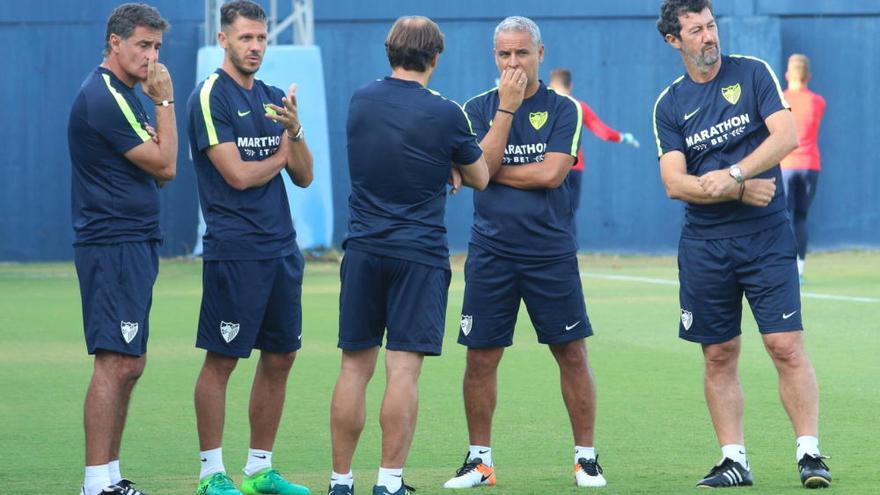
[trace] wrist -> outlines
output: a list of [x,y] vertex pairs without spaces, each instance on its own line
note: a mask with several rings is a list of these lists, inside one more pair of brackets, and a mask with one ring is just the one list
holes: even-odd
[[745,175],[743,171],[738,163],[735,163],[729,167],[728,172],[729,176],[737,182],[737,183],[742,184],[745,179]]
[[161,106],[166,107],[170,106],[174,104],[174,100],[171,98],[167,98],[169,99],[152,99],[153,103],[157,106]]
[[511,117],[515,115],[515,111],[512,111],[507,109],[500,106],[499,107],[497,110],[497,112],[510,115]]
[[301,141],[304,137],[304,133],[302,125],[299,125],[297,132],[293,133],[290,129],[286,129],[286,136],[290,141],[297,142]]

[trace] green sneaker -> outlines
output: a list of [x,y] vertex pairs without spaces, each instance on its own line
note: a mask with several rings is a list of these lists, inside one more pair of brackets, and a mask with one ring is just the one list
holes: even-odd
[[242,484],[242,492],[246,495],[310,495],[310,490],[304,486],[291,483],[283,478],[277,471],[271,468],[268,468],[256,473],[252,476],[245,475]]
[[216,473],[211,476],[201,479],[197,490],[197,495],[243,495],[235,486],[232,480],[224,473]]

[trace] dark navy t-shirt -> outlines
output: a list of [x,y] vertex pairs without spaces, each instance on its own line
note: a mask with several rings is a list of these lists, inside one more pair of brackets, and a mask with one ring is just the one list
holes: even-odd
[[[770,135],[764,120],[777,111],[789,108],[776,77],[767,63],[757,58],[734,55],[722,56],[720,71],[714,79],[707,83],[696,83],[686,75],[682,76],[660,94],[654,108],[654,126],[659,155],[678,150],[685,155],[688,174],[701,176],[711,171],[728,168],[754,151]],[[730,201],[708,205],[687,203],[686,208],[686,221],[682,235],[686,237],[705,238],[721,238],[746,235],[760,231],[785,220],[785,203],[780,167],[776,165],[756,177],[763,178],[776,177],[776,193],[767,207],[750,206],[738,201]]]
[[[576,253],[577,248],[573,228],[573,211],[570,196],[573,192],[568,180],[555,189],[517,189],[493,182],[483,191],[474,193],[475,210],[471,242],[497,255],[521,259],[539,258],[544,259],[565,257]],[[576,159],[580,142],[582,119],[582,110],[576,100],[549,89],[541,82],[537,92],[525,100],[515,113],[501,165],[517,166],[543,161],[547,152],[567,153]],[[497,87],[470,100],[464,106],[479,140],[483,139],[488,132],[499,105],[499,97]]]
[[112,244],[126,242],[160,241],[162,237],[159,226],[159,198],[158,187],[153,177],[123,156],[126,152],[151,139],[145,128],[149,119],[133,88],[128,87],[109,70],[98,66],[84,81],[70,111],[68,127],[68,143],[72,166],[71,195],[73,227],[75,231],[74,245],[99,244]]
[[207,260],[258,260],[288,256],[296,251],[295,236],[284,182],[280,173],[262,186],[239,191],[229,185],[207,156],[207,148],[221,143],[231,142],[236,144],[242,160],[246,162],[264,160],[276,152],[283,137],[283,126],[267,118],[265,114],[270,111],[268,104],[282,105],[283,90],[268,85],[257,79],[250,90],[240,87],[223,69],[219,69],[195,88],[188,102],[189,130],[190,146],[198,181],[200,202],[207,226],[203,256]]
[[468,165],[477,161],[482,153],[466,115],[458,104],[415,82],[387,77],[358,89],[351,98],[347,126],[347,148],[352,190],[349,199],[350,218],[344,247],[449,269],[448,252],[445,224],[446,186],[453,164]]

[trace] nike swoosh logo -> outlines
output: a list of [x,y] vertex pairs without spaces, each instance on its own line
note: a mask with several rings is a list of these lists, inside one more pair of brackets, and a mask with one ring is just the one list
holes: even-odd
[[491,476],[483,475],[481,477],[481,483],[487,480]]
[[261,459],[265,459],[268,457],[265,455],[260,455],[254,454],[253,457]]
[[783,320],[788,319],[796,313],[797,313],[797,310],[794,311],[790,313],[783,313],[782,318],[785,319]]
[[565,331],[568,331],[574,328],[579,324],[582,322],[580,320],[575,323],[570,325],[565,325]]
[[237,113],[239,117],[243,117],[251,113],[251,110],[249,110],[245,112],[239,111],[237,111]]
[[688,120],[701,110],[701,107],[698,107],[697,109],[690,113],[685,114],[684,116],[684,120],[687,121]]
[[207,459],[205,458],[201,458],[201,462],[207,462]]
[[478,450],[479,455],[480,454],[484,454],[489,452],[489,450]]

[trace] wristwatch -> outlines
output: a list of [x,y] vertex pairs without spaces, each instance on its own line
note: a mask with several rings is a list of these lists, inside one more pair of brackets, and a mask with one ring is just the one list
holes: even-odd
[[729,175],[739,184],[743,183],[745,178],[739,165],[738,164],[734,164],[729,167]]
[[298,132],[294,135],[292,135],[288,130],[286,133],[289,140],[296,142],[301,141],[304,137],[304,132],[302,124],[299,128]]

